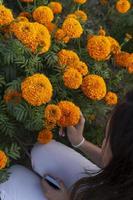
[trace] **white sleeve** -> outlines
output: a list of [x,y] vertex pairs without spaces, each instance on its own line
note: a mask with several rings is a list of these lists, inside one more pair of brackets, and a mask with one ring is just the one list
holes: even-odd
[[63,180],[67,187],[69,187],[82,177],[86,176],[85,171],[88,170],[95,172],[99,170],[99,168],[87,159],[77,152],[71,148],[68,147],[54,140],[51,141],[51,142],[45,145],[37,144],[36,144],[32,150],[31,154],[32,162],[33,169],[41,175],[44,176],[44,174],[50,174]]
[[13,200],[15,199],[11,199],[13,198],[7,194],[4,190],[0,190],[0,200]]
[[1,184],[0,185],[0,195],[1,199],[0,200],[47,200],[45,197],[41,187],[40,178],[37,176],[31,171],[22,166],[16,165],[10,168],[12,169],[9,170],[11,173],[9,180]]

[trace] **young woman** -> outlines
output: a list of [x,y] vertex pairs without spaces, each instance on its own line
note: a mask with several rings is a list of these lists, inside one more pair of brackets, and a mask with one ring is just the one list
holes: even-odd
[[[104,141],[101,149],[98,147],[87,141],[83,137],[84,119],[82,115],[79,124],[75,127],[68,127],[67,130],[68,137],[72,145],[78,148],[87,155],[96,165],[93,164],[82,156],[69,148],[53,140],[49,145],[36,145],[32,151],[32,162],[34,170],[43,176],[43,175],[48,173],[54,176],[58,176],[63,179],[67,187],[61,182],[60,183],[61,190],[57,190],[53,188],[43,179],[42,182],[44,197],[38,182],[39,182],[39,178],[24,169],[19,169],[20,167],[16,167],[12,170],[13,172],[11,177],[7,183],[1,185],[0,188],[1,194],[7,194],[10,200],[41,200],[45,199],[50,200],[116,200],[133,200],[133,91],[127,94],[125,101],[116,106],[107,124]],[[90,170],[86,175],[82,173],[86,169]],[[14,190],[18,198],[14,198],[13,194]],[[23,181],[21,181],[20,174],[23,176]],[[97,166],[101,167],[101,171]],[[14,184],[14,188],[10,186]],[[69,185],[73,185],[71,189]],[[9,200],[7,198],[0,199]],[[64,171],[60,174],[61,170]],[[73,184],[76,180],[77,182]],[[19,193],[21,194],[19,198]],[[80,174],[80,177],[77,175]],[[25,193],[25,196],[22,194]]]

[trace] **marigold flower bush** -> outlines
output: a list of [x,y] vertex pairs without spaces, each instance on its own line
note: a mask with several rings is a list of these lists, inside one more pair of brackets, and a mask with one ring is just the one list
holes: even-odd
[[123,97],[128,89],[133,88],[133,24],[132,15],[133,17],[132,0],[96,0],[61,0],[57,1],[37,0],[15,0],[12,2],[9,0],[4,0],[0,7],[0,139],[0,182],[5,181],[8,177],[7,168],[16,163],[28,164],[28,153],[36,142],[43,144],[49,143],[52,139],[56,139],[70,146],[65,135],[63,138],[59,133],[59,129],[69,126],[74,126],[80,121],[80,113],[82,112],[86,119],[85,128],[85,138],[100,146],[104,135],[104,128],[108,115],[113,108]]

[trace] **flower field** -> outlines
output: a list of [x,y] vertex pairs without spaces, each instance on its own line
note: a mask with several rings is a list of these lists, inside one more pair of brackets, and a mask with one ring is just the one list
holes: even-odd
[[7,168],[16,163],[27,165],[27,155],[34,144],[38,142],[42,144],[46,144],[54,138],[68,145],[67,137],[59,135],[59,131],[60,127],[74,126],[79,122],[81,110],[85,117],[86,121],[84,134],[85,138],[100,146],[104,135],[104,130],[108,115],[113,108],[123,97],[128,90],[133,89],[133,1],[129,0],[100,0],[94,1],[88,0],[62,0],[58,1],[38,0],[14,0],[13,2],[6,0],[1,2],[0,7],[0,139],[0,182],[5,181],[8,177]]

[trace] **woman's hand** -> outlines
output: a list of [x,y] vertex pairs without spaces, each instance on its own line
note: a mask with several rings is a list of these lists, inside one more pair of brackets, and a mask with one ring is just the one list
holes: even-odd
[[81,114],[79,123],[75,126],[73,126],[67,127],[67,135],[69,140],[72,145],[77,145],[82,141],[83,137],[83,133],[85,121],[85,117],[84,119],[82,112]]
[[69,200],[69,194],[64,184],[61,180],[58,179],[58,181],[60,185],[60,188],[62,189],[57,190],[59,189],[55,189],[51,186],[44,180],[42,180],[42,185],[45,196],[48,200]]

